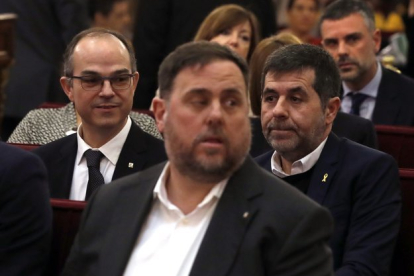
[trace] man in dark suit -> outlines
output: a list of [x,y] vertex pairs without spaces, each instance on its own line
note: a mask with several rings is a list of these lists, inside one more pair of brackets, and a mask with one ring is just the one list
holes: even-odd
[[51,242],[52,218],[52,213],[49,201],[49,197],[47,183],[46,170],[40,159],[36,156],[30,153],[8,145],[0,141],[0,255],[0,275],[15,276],[23,275],[32,276],[43,276],[46,271]]
[[137,58],[138,69],[142,77],[137,89],[134,102],[134,108],[148,109],[155,94],[157,87],[157,71],[162,60],[179,45],[193,40],[201,23],[209,13],[220,5],[229,4],[237,4],[252,11],[260,21],[261,31],[262,38],[274,34],[277,30],[275,16],[275,11],[271,0],[214,0],[204,1],[182,0],[140,0],[138,4],[137,14],[135,18],[133,42]]
[[169,162],[118,180],[111,185],[103,186],[91,199],[85,212],[79,233],[62,275],[198,275],[256,275],[332,275],[330,252],[326,244],[332,225],[327,211],[282,181],[274,178],[256,165],[248,155],[251,136],[248,116],[247,85],[247,65],[243,60],[227,48],[214,43],[198,42],[180,46],[162,62],[159,74],[161,98],[154,100],[154,111],[159,127],[164,135]]
[[11,68],[8,82],[4,89],[7,96],[5,104],[5,115],[2,133],[3,140],[6,141],[9,136],[22,118],[31,110],[37,107],[44,102],[68,102],[59,84],[61,58],[66,46],[77,33],[88,28],[88,22],[85,1],[79,0],[0,0],[0,13],[17,13],[16,27],[15,60]]
[[342,110],[372,120],[374,124],[414,126],[414,110],[411,105],[414,100],[414,80],[382,67],[376,58],[381,42],[381,35],[380,30],[375,28],[374,14],[365,1],[361,0],[340,0],[333,3],[327,7],[320,21],[320,29],[323,47],[333,56],[338,66],[343,83],[343,93]]
[[[146,168],[165,160],[166,158],[163,142],[142,131],[128,116],[131,110],[134,92],[139,76],[136,67],[133,49],[123,36],[116,32],[103,29],[89,29],[77,35],[68,46],[65,54],[64,67],[64,75],[61,79],[61,84],[69,99],[73,102],[82,122],[77,133],[60,139],[39,148],[33,151],[43,159],[48,169],[51,197],[66,198],[77,200],[86,200],[96,187],[112,180]],[[93,166],[89,158],[90,154],[98,154],[97,164]],[[99,181],[95,182],[98,177]]]
[[256,158],[259,165],[296,187],[314,200],[330,210],[335,222],[334,233],[330,242],[333,253],[335,274],[339,276],[376,275],[387,276],[399,225],[401,201],[400,197],[398,169],[392,157],[386,154],[353,142],[344,138],[339,138],[331,131],[333,122],[340,106],[339,92],[340,88],[340,76],[335,63],[331,56],[319,47],[304,44],[289,46],[273,53],[267,60],[263,73],[263,88],[261,120],[264,135],[274,150]]

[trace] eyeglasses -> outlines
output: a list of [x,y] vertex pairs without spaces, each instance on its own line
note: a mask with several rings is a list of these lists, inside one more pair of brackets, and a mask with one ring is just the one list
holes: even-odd
[[78,79],[81,81],[81,85],[84,90],[89,91],[100,91],[102,88],[105,80],[109,80],[110,83],[113,90],[123,90],[128,89],[131,85],[131,78],[135,75],[131,74],[120,74],[122,75],[118,75],[109,77],[103,77],[98,75],[92,76],[71,76],[68,78]]

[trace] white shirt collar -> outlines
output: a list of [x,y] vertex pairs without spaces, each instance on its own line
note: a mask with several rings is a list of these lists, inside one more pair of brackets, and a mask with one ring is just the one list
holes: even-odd
[[[379,62],[377,62],[377,70],[375,75],[373,79],[364,87],[360,90],[358,91],[359,93],[367,95],[375,99],[377,97],[378,91],[382,76],[382,68]],[[344,97],[348,95],[349,93],[356,92],[352,90],[344,83],[346,82],[342,82],[343,86],[344,93]]]
[[[315,150],[299,160],[292,163],[291,174],[289,175],[294,175],[298,174],[303,173],[309,170],[315,165],[318,160],[323,149],[326,143],[327,139],[326,137],[321,143]],[[290,176],[284,172],[281,165],[281,156],[275,151],[271,159],[271,164],[272,172],[279,177],[282,178]]]
[[[169,162],[167,162],[157,182],[153,192],[154,199],[157,198],[159,199],[161,203],[171,210],[178,210],[178,208],[168,199],[168,195],[166,189],[166,181],[168,178],[170,173],[169,166]],[[213,198],[219,200],[228,182],[228,177],[214,186],[211,190],[205,197],[202,202],[198,204],[196,210],[203,207],[213,201]]]
[[[128,115],[127,121],[123,128],[118,134],[105,144],[97,149],[102,152],[105,157],[115,166],[119,158],[120,153],[129,133],[132,123],[130,118]],[[93,148],[87,144],[81,137],[82,133],[82,127],[81,129],[82,124],[80,124],[78,128],[77,135],[78,150],[76,159],[75,164],[79,165],[81,161],[85,151]]]

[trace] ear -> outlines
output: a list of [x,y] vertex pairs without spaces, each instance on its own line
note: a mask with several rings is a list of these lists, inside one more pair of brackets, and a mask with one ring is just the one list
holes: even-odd
[[156,97],[153,98],[152,103],[153,108],[154,112],[154,116],[157,124],[158,130],[159,128],[160,133],[163,133],[165,126],[165,120],[167,116],[167,106],[166,100],[160,98],[156,96]]
[[134,94],[139,80],[139,78],[140,76],[138,72],[133,73],[134,76],[133,77],[133,85],[132,83],[133,87],[133,90]]
[[378,29],[377,29],[373,32],[372,37],[373,35],[373,40],[375,47],[375,54],[377,54],[379,52],[381,44],[381,31]]
[[335,97],[330,99],[329,100],[325,110],[325,119],[327,125],[332,124],[340,108],[340,106],[341,102],[339,97]]
[[62,88],[67,96],[71,102],[74,102],[73,88],[73,84],[71,84],[69,78],[65,77],[61,77],[60,79],[60,83]]

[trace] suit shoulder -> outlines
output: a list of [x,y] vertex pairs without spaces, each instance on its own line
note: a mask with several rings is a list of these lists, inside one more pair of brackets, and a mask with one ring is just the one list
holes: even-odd
[[255,161],[260,165],[262,165],[269,161],[269,160],[272,156],[274,152],[272,149],[271,151],[269,151],[265,153],[254,158]]
[[59,151],[62,147],[72,143],[77,143],[76,134],[71,134],[71,135],[64,137],[49,143],[41,146],[38,148],[33,150],[33,154],[34,153],[39,156],[44,157],[51,155],[56,156],[57,151]]

